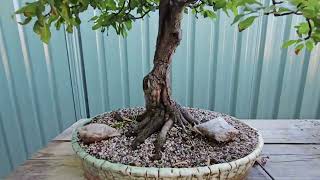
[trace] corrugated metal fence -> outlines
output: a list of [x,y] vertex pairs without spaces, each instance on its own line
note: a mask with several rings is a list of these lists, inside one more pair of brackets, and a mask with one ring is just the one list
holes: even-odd
[[[118,37],[111,30],[108,35],[92,31],[89,23],[85,20],[82,26],[71,35],[62,31],[53,33],[52,40],[49,45],[42,44],[33,32],[31,26],[21,27],[11,18],[12,12],[23,2],[16,0],[1,2],[0,11],[0,125],[0,177],[6,174],[64,129],[80,118],[94,115],[106,111],[123,107],[143,105],[142,78],[150,70],[157,30],[157,15],[154,14],[142,21],[137,22],[127,38]],[[291,27],[300,20],[296,17],[279,18],[263,17],[251,28],[243,33],[238,33],[235,26],[230,27],[231,20],[223,15],[216,21],[198,19],[186,15],[183,22],[183,40],[174,58],[172,69],[173,96],[184,105],[210,109],[231,114],[240,118],[320,118],[320,46],[311,53],[305,52],[298,56],[294,55],[293,48],[281,49],[282,42],[294,37],[294,31]],[[89,19],[94,13],[93,11],[83,15],[83,19]]]

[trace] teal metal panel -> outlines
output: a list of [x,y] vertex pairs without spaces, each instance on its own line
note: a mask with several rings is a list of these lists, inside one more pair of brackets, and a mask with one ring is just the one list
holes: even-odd
[[273,111],[274,101],[277,97],[277,89],[275,88],[277,85],[278,73],[281,67],[280,66],[281,62],[287,60],[281,58],[281,53],[287,49],[281,49],[282,42],[287,39],[283,38],[285,27],[286,18],[280,18],[270,17],[268,20],[265,47],[269,47],[273,46],[275,48],[265,48],[263,56],[261,60],[263,64],[262,66],[261,79],[260,89],[259,96],[259,101],[257,109],[257,117],[259,118],[263,117],[268,118],[272,118]]
[[312,52],[310,57],[308,69],[305,82],[304,88],[303,97],[299,114],[299,117],[306,118],[315,118],[319,119],[320,117],[320,84],[316,82],[320,82],[320,75],[319,77],[320,71],[320,46],[318,46],[316,50]]
[[81,34],[79,33],[80,29],[76,28],[73,29],[74,33],[72,34],[65,34],[66,43],[67,49],[68,60],[68,64],[72,88],[72,92],[75,112],[77,119],[87,117],[89,116],[90,112],[88,101],[87,86],[87,82],[85,74],[85,65],[83,59],[82,42],[81,38]]
[[235,63],[237,58],[236,56],[238,45],[238,41],[240,41],[240,35],[237,31],[237,27],[235,26],[230,27],[232,20],[225,15],[226,14],[221,14],[219,21],[219,41],[215,42],[218,44],[217,58],[216,56],[217,66],[216,75],[215,96],[214,109],[218,111],[229,113],[231,109],[230,108],[231,98],[233,85],[232,83],[233,75],[235,67]]
[[[208,66],[213,59],[212,56],[212,41],[207,41],[213,38],[212,28],[213,30],[213,22],[202,18],[200,18],[193,24],[194,28],[193,34],[194,38],[193,46],[194,56],[190,58],[194,61],[193,72],[193,95],[192,106],[207,109],[209,101],[208,102],[209,89],[209,85],[210,66]],[[178,67],[172,69],[175,74],[174,70],[180,68]],[[202,47],[199,49],[196,47]],[[197,88],[201,86],[203,88]]]
[[[257,60],[259,56],[259,46],[263,37],[259,38],[251,38],[254,37],[259,37],[262,33],[262,29],[263,19],[258,19],[258,21],[250,28],[246,31],[241,34],[241,40],[238,41],[238,46],[237,57],[235,65],[235,71],[233,79],[234,89],[233,87],[232,98],[233,102],[231,104],[231,114],[237,117],[242,118],[246,118],[250,117],[252,111],[251,111],[254,106],[252,106],[254,99],[254,94],[256,90],[255,85],[254,77],[256,77],[255,73],[258,65]],[[251,48],[255,46],[257,48]]]
[[9,173],[13,168],[13,163],[9,155],[9,147],[7,139],[4,128],[2,122],[3,121],[0,114],[0,130],[2,133],[1,132],[0,143],[0,150],[1,166],[0,173],[1,175]]
[[[59,132],[67,128],[77,120],[86,116],[81,116],[76,114],[77,109],[74,105],[74,98],[72,90],[71,74],[69,70],[69,62],[65,36],[64,32],[56,32],[56,31],[52,33],[52,38],[48,47],[44,46],[45,54],[47,54],[46,59],[46,66],[48,77],[49,88],[50,90],[48,100],[50,97],[50,101],[45,102],[51,104],[52,110],[52,115],[48,115],[45,119],[47,119],[45,126],[50,127],[50,124],[47,124],[47,121],[54,121],[58,126]],[[46,138],[51,139],[56,136],[57,131],[54,131],[51,135]],[[44,108],[43,112],[47,111]]]
[[[299,118],[300,114],[304,91],[305,84],[306,80],[310,57],[310,52],[304,52],[297,56],[294,53],[294,48],[289,48],[287,52],[287,56],[283,77],[283,83],[281,83],[282,89],[281,96],[279,102],[279,110],[278,108],[279,113],[277,117],[280,118],[290,116],[288,117]],[[293,17],[292,24],[295,24],[302,19],[294,18]],[[287,33],[290,34],[291,39],[295,33],[293,29]],[[309,115],[304,117],[307,117],[313,117]]]
[[[178,48],[173,58],[175,59],[172,63],[172,69],[174,69],[174,73],[172,73],[172,93],[178,102],[179,101],[182,105],[186,106],[188,101],[188,82],[189,84],[187,76],[189,75],[188,66],[190,59],[191,56],[189,55],[190,51],[188,48],[189,47],[190,37],[190,25],[189,27],[190,16],[188,16],[183,19],[182,26],[182,37],[185,37]],[[153,30],[154,34],[150,35],[156,37],[157,27]],[[155,40],[151,42],[151,46],[154,47],[155,41]],[[153,20],[152,24],[157,24],[158,22]],[[150,60],[152,60],[152,56],[150,56]],[[150,52],[151,55],[155,52]],[[154,16],[151,18],[156,19]]]
[[[81,35],[83,43],[82,48],[84,59],[84,63],[86,71],[88,94],[88,101],[90,108],[90,114],[95,114],[122,107],[125,103],[124,94],[126,90],[123,87],[123,82],[127,76],[124,72],[129,72],[124,70],[126,67],[126,51],[125,46],[126,42],[123,38],[116,36],[114,31],[110,31],[107,36],[99,31],[91,31],[91,23],[84,22],[81,27]],[[91,11],[83,15],[83,18],[89,19],[95,12]]]
[[146,71],[146,58],[143,58],[143,37],[146,34],[142,34],[143,26],[144,24],[141,20],[133,25],[132,29],[127,38],[127,51],[128,65],[129,73],[128,71],[129,86],[129,90],[130,106],[142,106],[144,102],[143,96],[142,85],[142,80],[144,76],[147,72]]
[[[8,151],[9,158],[11,158],[13,165],[16,165],[27,157],[27,151],[26,138],[24,135],[24,130],[22,126],[22,115],[20,107],[18,103],[18,98],[16,88],[15,78],[13,78],[12,67],[12,61],[8,61],[8,51],[7,46],[4,40],[3,33],[2,22],[1,20],[0,27],[0,45],[1,55],[0,78],[0,85],[1,89],[0,98],[0,106],[1,110],[0,117],[2,129],[1,130],[1,134],[3,134],[4,142],[10,142],[10,144],[6,144]],[[16,138],[11,143],[11,137]],[[1,149],[2,152],[6,152],[7,150]]]

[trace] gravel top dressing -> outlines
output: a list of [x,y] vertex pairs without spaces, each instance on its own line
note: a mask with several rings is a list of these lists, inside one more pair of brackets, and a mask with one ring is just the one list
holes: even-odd
[[[255,149],[258,142],[258,135],[256,131],[245,124],[225,114],[215,112],[206,110],[189,108],[189,111],[194,117],[202,122],[205,122],[220,116],[225,118],[226,121],[240,131],[239,135],[234,141],[227,143],[218,143],[212,140],[210,140],[187,128],[187,132],[184,132],[178,125],[174,125],[168,134],[167,139],[162,152],[162,159],[153,161],[152,159],[154,147],[154,142],[158,134],[154,134],[147,139],[144,143],[139,146],[137,150],[132,150],[130,146],[135,137],[127,137],[125,134],[138,123],[134,121],[128,121],[118,122],[113,118],[114,112],[105,113],[93,118],[93,122],[98,123],[104,123],[118,129],[121,134],[122,135],[91,144],[85,144],[80,141],[80,145],[90,154],[98,158],[107,160],[113,163],[120,163],[134,166],[149,167],[172,167],[176,168],[187,167],[195,167],[212,165],[214,164],[228,162],[242,158],[249,154]],[[120,114],[125,117],[131,117],[142,113],[145,109],[141,108],[129,108],[119,110]]]

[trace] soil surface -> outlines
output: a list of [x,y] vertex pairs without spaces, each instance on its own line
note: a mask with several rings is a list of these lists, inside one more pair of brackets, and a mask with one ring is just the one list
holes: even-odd
[[[93,122],[98,123],[104,123],[118,129],[122,135],[103,141],[90,144],[85,144],[80,141],[80,145],[90,154],[98,158],[107,160],[114,163],[120,163],[134,166],[149,167],[193,167],[206,166],[219,163],[229,162],[243,157],[251,153],[255,148],[258,142],[258,135],[256,131],[245,124],[225,114],[215,112],[206,110],[189,108],[189,110],[193,117],[204,122],[217,117],[220,116],[224,117],[226,121],[240,131],[240,135],[233,141],[228,143],[218,143],[212,140],[210,140],[198,134],[190,128],[187,128],[186,134],[177,124],[169,131],[162,155],[162,159],[153,161],[152,159],[154,147],[154,142],[158,134],[154,134],[147,139],[144,143],[139,146],[137,150],[132,150],[130,146],[135,137],[128,137],[124,134],[138,123],[134,121],[130,122],[131,121],[117,122],[113,117],[115,112],[110,112],[99,115],[93,118]],[[118,110],[122,116],[131,117],[139,114],[143,112],[144,108],[130,108]]]

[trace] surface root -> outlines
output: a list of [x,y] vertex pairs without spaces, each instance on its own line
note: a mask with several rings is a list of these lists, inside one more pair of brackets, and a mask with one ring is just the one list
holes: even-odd
[[200,123],[193,118],[191,114],[185,109],[178,104],[174,102],[172,106],[164,108],[160,108],[155,110],[147,110],[136,118],[139,123],[128,135],[132,136],[133,135],[137,135],[131,146],[134,150],[150,136],[154,133],[159,132],[155,144],[155,152],[154,159],[161,159],[161,151],[165,143],[167,134],[174,124],[176,124],[182,128],[186,133],[186,128]]

